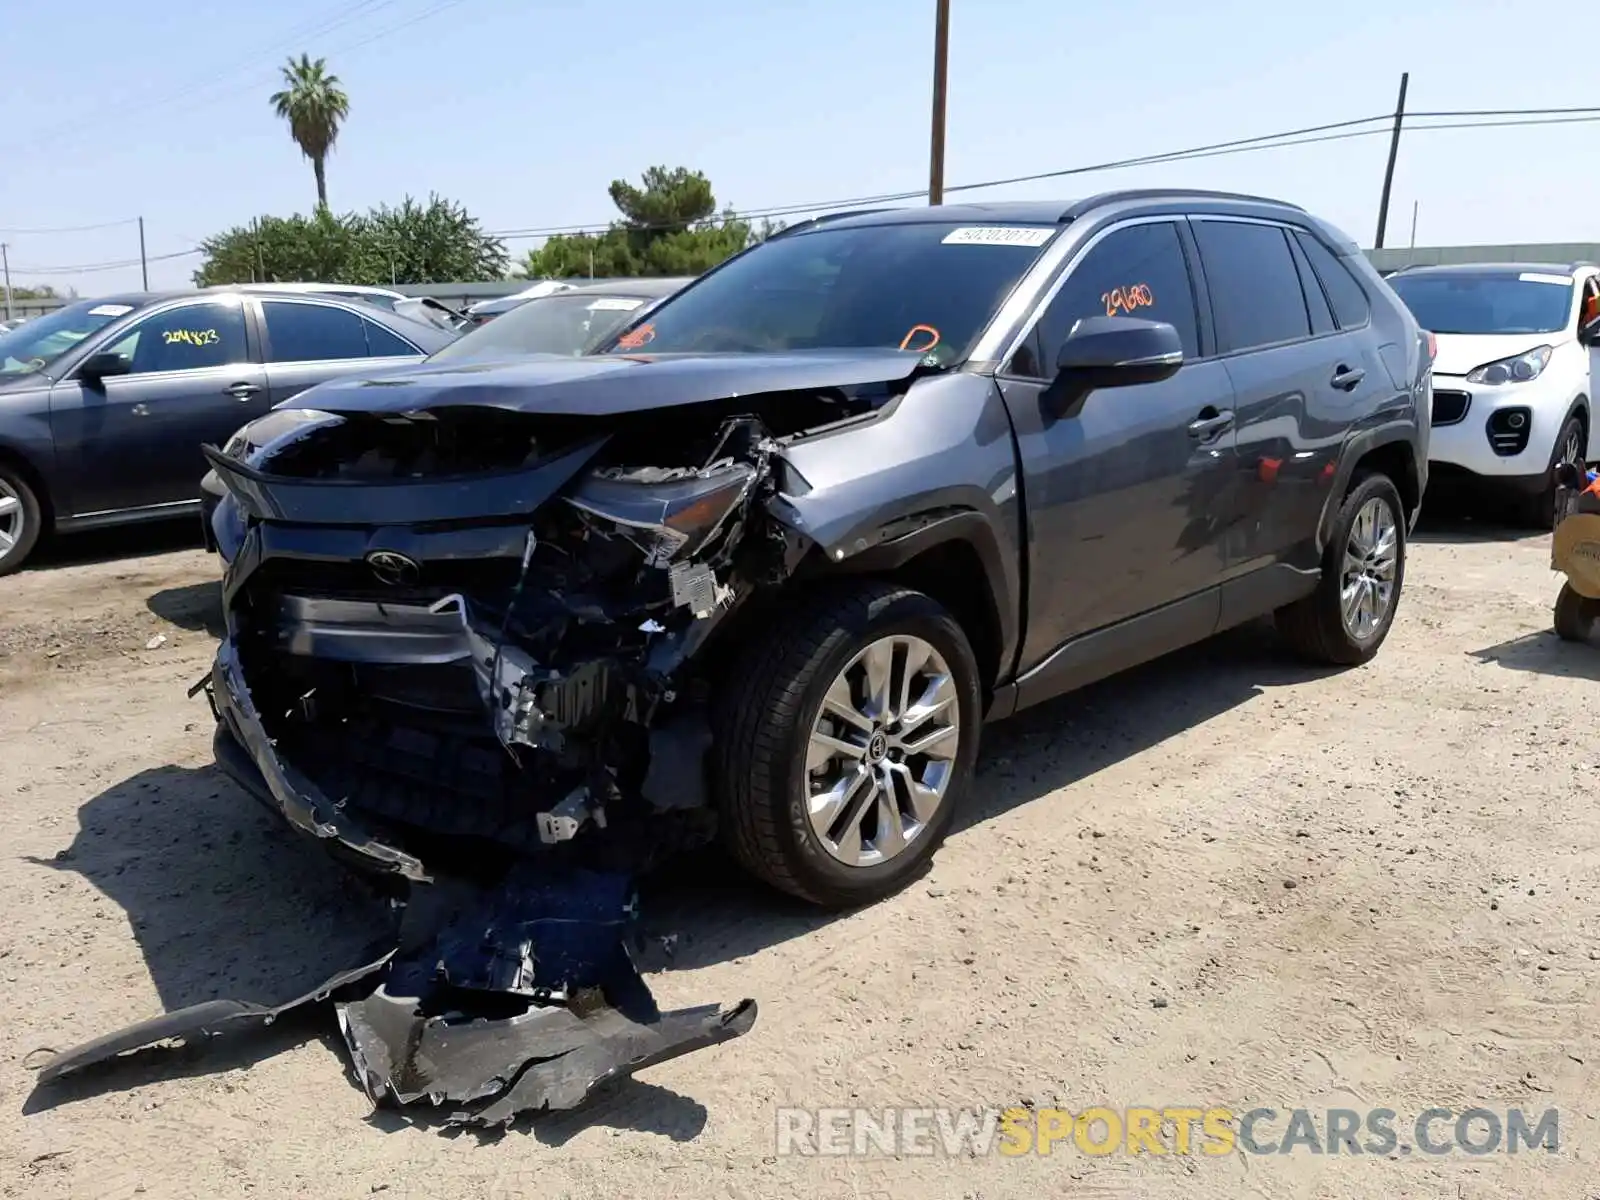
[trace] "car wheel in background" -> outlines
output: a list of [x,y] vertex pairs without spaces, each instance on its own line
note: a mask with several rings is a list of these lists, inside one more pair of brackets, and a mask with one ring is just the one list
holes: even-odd
[[19,570],[35,546],[42,531],[41,506],[29,483],[16,469],[0,462],[0,577]]
[[967,635],[944,608],[922,593],[878,581],[820,589],[758,633],[721,693],[715,724],[715,782],[724,839],[743,867],[772,886],[819,905],[844,909],[892,894],[921,872],[942,842],[972,777],[981,722],[978,670]]
[[1280,633],[1296,652],[1315,662],[1331,665],[1358,665],[1372,659],[1388,635],[1400,598],[1405,571],[1406,533],[1404,508],[1394,483],[1384,474],[1359,475],[1342,503],[1324,557],[1322,573],[1315,593],[1276,612],[1276,623]]
[[1572,462],[1582,469],[1586,464],[1586,432],[1581,418],[1574,413],[1563,426],[1553,447],[1543,489],[1523,500],[1517,508],[1517,522],[1539,530],[1549,530],[1553,527],[1556,488],[1555,470],[1562,462]]

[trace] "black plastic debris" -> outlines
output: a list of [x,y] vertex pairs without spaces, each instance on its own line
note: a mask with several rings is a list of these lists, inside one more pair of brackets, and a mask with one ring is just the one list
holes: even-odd
[[628,950],[636,934],[636,900],[627,875],[540,868],[526,862],[490,888],[456,881],[414,888],[397,931],[399,945],[366,965],[338,974],[308,994],[274,1008],[220,999],[155,1018],[56,1056],[40,1072],[40,1083],[160,1042],[220,1033],[231,1027],[263,1027],[290,1009],[330,999],[358,1076],[375,1105],[451,1105],[448,1124],[505,1125],[521,1113],[578,1107],[598,1084],[749,1032],[758,1011],[752,999],[725,1010],[715,1004],[661,1013]]

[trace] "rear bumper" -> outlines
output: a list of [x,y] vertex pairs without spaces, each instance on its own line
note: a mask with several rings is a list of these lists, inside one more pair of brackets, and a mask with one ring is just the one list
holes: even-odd
[[361,866],[380,873],[398,875],[413,882],[429,882],[432,878],[419,859],[374,837],[331,802],[313,782],[280,758],[261,720],[243,676],[237,653],[230,637],[221,643],[206,687],[220,724],[212,742],[219,766],[251,794],[282,816],[291,826],[324,842]]

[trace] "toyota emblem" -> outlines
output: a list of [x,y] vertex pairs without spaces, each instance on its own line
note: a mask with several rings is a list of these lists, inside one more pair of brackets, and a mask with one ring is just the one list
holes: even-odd
[[378,550],[367,554],[365,560],[379,582],[392,586],[408,586],[416,583],[420,574],[420,566],[416,561],[401,553],[385,550]]

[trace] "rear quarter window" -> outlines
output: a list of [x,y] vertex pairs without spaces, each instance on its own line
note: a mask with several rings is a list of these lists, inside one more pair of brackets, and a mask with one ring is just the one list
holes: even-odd
[[1364,289],[1346,265],[1316,237],[1303,231],[1296,231],[1294,236],[1321,284],[1340,330],[1347,330],[1362,327],[1370,318],[1370,303]]

